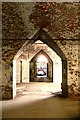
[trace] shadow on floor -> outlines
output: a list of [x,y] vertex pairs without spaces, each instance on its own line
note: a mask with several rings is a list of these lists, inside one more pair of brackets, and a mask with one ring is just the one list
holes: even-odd
[[[74,120],[78,118],[79,117],[75,117],[78,116],[78,109],[77,102],[75,101],[73,101],[68,98],[63,99],[63,98],[60,97],[60,93],[56,93],[56,95],[53,94],[52,96],[46,96],[46,97],[39,95],[34,95],[34,94],[26,96],[23,96],[19,98],[17,98],[11,101],[8,101],[8,104],[6,108],[5,106],[5,102],[4,102],[2,114],[3,116],[3,118],[17,118],[17,120],[20,118],[30,119],[31,118],[36,118],[37,120],[41,118],[46,118],[46,119],[50,118],[54,119],[55,118],[59,119],[59,118],[63,120],[64,118],[68,119],[67,118],[71,120],[73,119]],[[6,103],[7,105],[7,100]]]

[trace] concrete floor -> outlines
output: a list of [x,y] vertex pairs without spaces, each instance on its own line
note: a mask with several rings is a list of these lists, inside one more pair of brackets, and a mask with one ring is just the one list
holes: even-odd
[[32,93],[38,93],[39,92],[40,93],[45,92],[46,93],[50,93],[61,92],[62,91],[61,88],[61,84],[59,84],[55,83],[55,84],[52,82],[31,82],[29,83],[25,84],[27,83],[23,83],[17,84],[16,90],[17,92],[17,96],[25,94],[28,94],[29,92]]
[[[2,113],[2,117],[5,118],[74,118],[78,116],[78,101],[71,100],[68,98],[62,98],[58,96],[56,96],[56,93],[53,93],[51,92],[52,88],[47,90],[47,86],[48,88],[52,85],[45,84],[44,89],[41,89],[44,87],[42,87],[43,85],[38,83],[38,84],[36,83],[32,84],[31,82],[32,85],[26,85],[28,86],[21,84],[23,85],[18,85],[17,88],[17,96],[12,100],[2,101],[2,109],[3,107]],[[32,87],[30,86],[33,86],[33,88],[29,89],[28,88]],[[27,89],[25,91],[26,86],[27,87]],[[37,87],[35,87],[35,84],[36,84]],[[36,91],[33,90],[36,89]],[[21,92],[20,90],[21,88]]]

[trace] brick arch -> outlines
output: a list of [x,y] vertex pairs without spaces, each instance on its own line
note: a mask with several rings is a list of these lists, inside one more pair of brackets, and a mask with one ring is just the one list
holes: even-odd
[[62,82],[61,86],[62,90],[62,96],[64,97],[68,97],[68,93],[67,80],[67,59],[64,54],[62,50],[61,52],[61,50],[57,43],[48,35],[46,31],[41,28],[41,29],[37,31],[35,35],[31,38],[29,42],[32,43],[37,42],[35,41],[40,40],[47,45],[53,50],[57,53],[62,60]]
[[37,53],[36,54],[30,61],[34,60],[37,56],[41,54],[45,55],[48,60],[52,61],[52,60],[46,52],[42,49]]
[[[30,60],[30,68],[29,69],[30,69],[30,77],[29,77],[29,81],[33,82],[40,81],[41,82],[41,81],[44,81],[45,82],[47,81],[47,82],[53,82],[53,62],[52,59],[49,57],[49,55],[42,49],[39,51],[33,56],[33,58]],[[47,59],[48,60],[48,63],[46,64],[47,65],[47,76],[45,78],[41,79],[41,78],[37,78],[36,73],[38,72],[36,71],[37,69],[36,69],[37,66],[36,67],[37,59],[40,55],[44,55]],[[34,69],[33,69],[34,72],[32,73],[32,69],[33,67],[32,66],[34,66]],[[49,72],[49,70],[51,71],[51,76]],[[50,64],[51,64],[51,70],[50,70]],[[46,79],[45,79],[46,78]]]
[[41,29],[37,31],[36,34],[34,34],[32,38],[28,39],[26,40],[28,40],[26,45],[30,45],[34,43],[39,40],[41,41],[49,47],[58,54],[59,58],[60,57],[62,61],[62,82],[61,86],[62,90],[62,97],[68,97],[68,93],[67,80],[67,59],[64,54],[62,50],[61,52],[61,50],[57,43],[49,36],[45,30]]

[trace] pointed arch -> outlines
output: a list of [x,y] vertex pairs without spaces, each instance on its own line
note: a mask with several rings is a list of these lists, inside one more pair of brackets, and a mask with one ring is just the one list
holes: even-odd
[[42,42],[46,44],[56,52],[62,59],[66,60],[66,58],[64,54],[61,50],[57,43],[48,35],[46,31],[41,28],[42,29],[39,29],[36,33],[31,39],[29,42],[33,43],[37,41],[37,40],[41,40]]
[[40,54],[43,54],[49,61],[53,61],[52,60],[46,52],[42,49],[37,53],[36,54],[30,61],[34,61],[39,55],[40,57]]
[[[36,54],[30,61],[30,81],[33,82],[39,81],[42,82],[40,81],[49,82],[53,82],[53,61],[52,60],[46,52],[42,49],[40,51],[36,53]],[[41,72],[45,75],[37,75],[38,69],[40,74]],[[42,57],[44,57],[40,60],[42,61],[38,61],[37,62],[38,58]],[[39,79],[37,78],[41,78],[43,77],[47,78],[45,79],[43,78],[44,79]],[[47,61],[45,61],[46,58]]]
[[[63,52],[62,50],[61,52],[61,50],[57,43],[49,36],[45,30],[41,29],[39,29],[33,36],[32,38],[28,39],[27,44],[26,43],[24,44],[29,45],[29,43],[32,44],[36,42],[38,40],[42,41],[42,42],[52,49],[52,50],[56,52],[61,59],[62,61],[62,82],[61,86],[62,90],[62,96],[64,97],[68,97],[68,93],[67,80],[67,60]],[[48,55],[43,52],[46,56]]]
[[63,52],[55,41],[48,35],[46,31],[41,28],[41,29],[38,30],[34,36],[33,36],[29,42],[33,43],[37,41],[37,40],[41,40],[43,43],[47,45],[59,55],[62,60],[62,82],[61,86],[62,90],[62,96],[64,97],[68,97],[68,93],[67,80],[67,59]]

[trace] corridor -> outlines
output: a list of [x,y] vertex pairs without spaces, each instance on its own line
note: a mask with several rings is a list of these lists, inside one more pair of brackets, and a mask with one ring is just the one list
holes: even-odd
[[[0,101],[0,116],[1,116],[7,120],[6,118],[72,118],[76,118],[78,115],[78,97],[80,97],[80,87],[78,83],[80,76],[80,63],[80,48],[79,27],[79,20],[78,20],[80,4],[79,2],[60,2],[54,1],[56,2],[1,2],[1,6],[2,12],[1,11],[2,19],[2,35],[1,33],[2,39],[2,47],[0,47],[2,50],[0,55],[2,56],[0,78],[0,97],[2,101]],[[1,111],[2,107],[2,113]],[[78,1],[80,0],[75,0]]]
[[60,91],[59,86],[52,84],[54,83],[36,82],[30,82],[32,83],[22,84],[17,84],[17,94],[15,98],[10,100],[4,101],[2,101],[3,111],[2,109],[2,114],[3,118],[76,118],[78,115],[78,101],[71,100],[70,98],[62,98],[58,95],[56,94],[60,94]]
[[38,95],[36,94],[45,94],[43,93],[48,94],[58,93],[56,92],[61,93],[61,85],[59,84],[55,84],[51,82],[30,82],[28,83],[18,83],[16,87],[17,96],[22,95],[34,94]]

